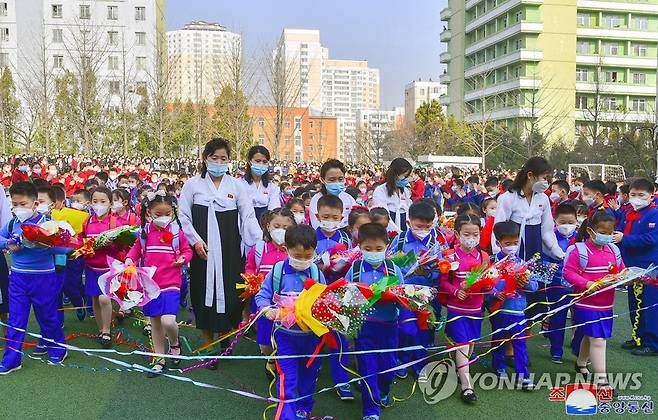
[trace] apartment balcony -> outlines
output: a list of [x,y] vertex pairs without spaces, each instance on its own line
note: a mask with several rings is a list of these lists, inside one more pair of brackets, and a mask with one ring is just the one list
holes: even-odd
[[439,99],[441,105],[445,106],[449,106],[450,104],[450,97],[447,95],[441,95]]
[[483,0],[468,0],[465,5],[465,9],[468,10],[474,7]]
[[465,32],[469,32],[502,15],[522,4],[541,5],[545,2],[542,0],[509,0],[500,4],[496,7],[490,10],[486,13],[467,23],[465,27]]
[[632,95],[655,96],[656,92],[656,86],[641,85],[637,85],[621,82],[614,82],[610,83],[602,82],[598,83],[590,82],[582,82],[576,81],[576,92],[589,92],[594,93],[598,91],[600,94],[609,95],[615,94],[620,95]]
[[541,116],[544,110],[540,109],[534,109],[527,107],[515,106],[517,107],[510,107],[499,109],[490,110],[483,113],[479,112],[468,114],[464,116],[464,121],[468,123],[472,123],[486,120],[490,121],[495,120],[502,120],[514,118],[536,118]]
[[642,4],[637,1],[633,2],[625,1],[611,1],[589,0],[577,0],[577,9],[583,9],[599,11],[615,11],[628,13],[629,12],[636,12],[652,14],[657,13],[656,5],[647,3]]
[[[599,121],[614,122],[637,123],[651,123],[655,121],[655,114],[650,111],[641,112],[643,111],[619,110],[607,110],[605,111],[599,111],[596,116]],[[594,118],[592,111],[577,109],[575,113],[575,119],[578,121],[592,121]]]
[[576,30],[577,37],[583,37],[603,39],[634,40],[651,41],[658,42],[658,32],[652,31],[644,31],[625,28],[608,28],[592,26],[593,27],[578,27]]
[[501,82],[480,89],[476,89],[466,92],[464,96],[464,101],[469,101],[498,94],[509,91],[521,89],[536,89],[540,88],[542,83],[541,80],[534,78],[523,77],[515,79]]
[[439,81],[443,84],[448,84],[451,82],[451,78],[449,74],[450,73],[444,73],[439,76]]
[[443,63],[447,63],[451,61],[451,57],[452,58],[450,53],[446,51],[440,54],[440,62]]
[[614,56],[592,55],[579,55],[576,56],[576,63],[585,65],[625,67],[636,68],[641,68],[656,69],[656,57],[622,56]]
[[452,34],[450,30],[448,29],[446,29],[442,31],[440,35],[440,41],[442,42],[446,42],[450,41]]
[[479,41],[472,44],[465,49],[465,55],[469,55],[473,53],[488,47],[522,32],[529,33],[541,33],[543,30],[543,23],[522,22],[484,38]]
[[443,8],[440,13],[440,17],[441,21],[449,21],[450,18],[452,14],[452,10],[449,7]]
[[469,77],[501,67],[520,61],[541,61],[543,58],[543,52],[535,50],[520,50],[513,52],[496,58],[496,59],[476,65],[465,70],[465,77]]

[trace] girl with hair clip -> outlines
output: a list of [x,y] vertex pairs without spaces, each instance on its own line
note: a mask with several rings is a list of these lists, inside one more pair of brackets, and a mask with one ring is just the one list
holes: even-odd
[[[128,253],[125,264],[132,265],[136,262],[141,265],[158,267],[152,279],[159,285],[161,291],[159,297],[146,304],[143,308],[144,315],[150,318],[152,329],[153,351],[159,354],[165,354],[165,336],[169,343],[169,354],[177,356],[181,354],[176,317],[180,300],[182,269],[192,258],[192,251],[187,240],[183,234],[181,225],[177,216],[174,198],[162,192],[149,192],[143,204],[141,215],[141,231],[138,239]],[[153,362],[152,371],[148,373],[149,377],[153,377],[164,371],[167,365],[177,367],[180,363],[179,359],[168,359],[166,364],[164,357],[156,357]]]
[[[287,257],[285,246],[285,234],[287,228],[296,224],[295,219],[291,211],[285,208],[278,208],[271,211],[266,212],[261,219],[261,226],[263,233],[263,240],[258,242],[248,251],[245,267],[245,273],[267,275],[278,261],[284,261]],[[256,328],[257,332],[256,339],[262,355],[271,355],[273,351],[271,337],[273,322],[262,315],[256,322]],[[276,370],[274,360],[268,360],[266,367],[268,374],[273,375]],[[252,313],[258,311],[252,298],[251,304],[246,306]]]

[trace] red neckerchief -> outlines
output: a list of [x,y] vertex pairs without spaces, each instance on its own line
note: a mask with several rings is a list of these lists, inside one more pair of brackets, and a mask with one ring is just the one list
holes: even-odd
[[[626,224],[624,228],[624,234],[630,234],[631,232],[633,223],[641,217],[641,214],[639,210],[633,210],[628,212],[625,216]],[[652,202],[649,206],[644,208],[651,208],[655,207],[655,203]]]

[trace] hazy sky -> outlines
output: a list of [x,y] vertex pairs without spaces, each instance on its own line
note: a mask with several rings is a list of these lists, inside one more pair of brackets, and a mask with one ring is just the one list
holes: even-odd
[[210,0],[167,0],[167,25],[169,30],[178,29],[191,20],[203,20],[220,23],[232,31],[242,33],[247,55],[261,54],[266,47],[270,50],[279,38],[283,27],[320,29],[322,46],[329,48],[330,58],[343,59],[368,59],[370,67],[380,68],[381,88],[381,103],[383,109],[404,105],[404,85],[417,78],[438,80],[441,69],[439,54],[444,49],[438,38],[443,26],[438,13],[447,4],[447,0]]

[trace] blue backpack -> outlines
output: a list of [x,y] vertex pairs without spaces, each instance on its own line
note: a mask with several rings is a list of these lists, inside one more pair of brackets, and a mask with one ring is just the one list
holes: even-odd
[[[273,292],[278,294],[280,290],[281,278],[282,280],[284,265],[284,261],[280,261],[275,264],[272,270]],[[311,279],[318,281],[319,279],[319,270],[316,264],[313,263],[310,268],[311,274]]]
[[[587,267],[588,263],[588,255],[590,251],[588,250],[586,245],[582,242],[578,242],[568,248],[565,254],[564,261],[566,262],[571,252],[575,251],[578,252],[579,258],[579,264],[582,271]],[[614,253],[617,265],[619,265],[623,262],[620,250],[617,245],[611,243],[607,245]]]
[[[173,235],[172,246],[175,252],[178,252],[180,247],[180,226],[176,223],[170,223],[170,230]],[[146,248],[146,238],[142,235],[142,231],[138,235],[142,248],[142,252],[144,252]],[[148,234],[150,230],[151,223],[147,223],[143,229],[144,234]]]

